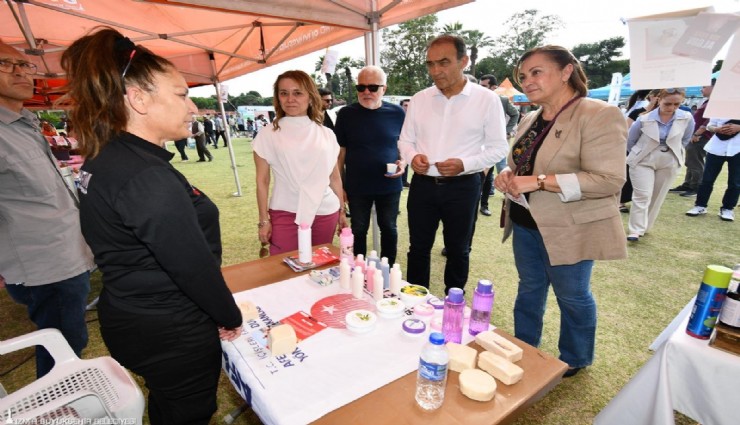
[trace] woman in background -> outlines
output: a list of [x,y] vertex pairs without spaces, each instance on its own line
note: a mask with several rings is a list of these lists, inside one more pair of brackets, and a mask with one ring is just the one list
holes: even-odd
[[561,314],[559,346],[561,360],[570,366],[564,377],[570,377],[593,362],[597,316],[596,305],[590,289],[594,261],[626,258],[626,249],[621,218],[617,206],[617,197],[625,179],[625,144],[626,128],[623,115],[619,109],[604,102],[587,98],[587,79],[579,62],[567,49],[557,46],[545,46],[530,50],[520,58],[516,67],[515,77],[530,101],[541,106],[539,110],[528,114],[521,122],[508,161],[514,170],[508,167],[495,178],[495,188],[514,198],[524,195],[528,201],[529,209],[507,199],[505,206],[506,216],[504,240],[513,232],[513,246],[515,262],[519,276],[519,286],[514,308],[515,336],[536,347],[540,344],[548,290],[552,286]]
[[[339,206],[344,205],[342,184],[337,163],[340,148],[332,131],[323,126],[323,112],[321,98],[311,78],[303,71],[287,71],[279,76],[275,82],[273,100],[276,116],[271,128],[265,128],[256,135],[253,145],[256,169],[257,199],[259,213],[258,234],[262,244],[270,243],[270,255],[296,250],[298,246],[297,235],[298,225],[304,223],[312,226],[312,245],[331,243],[336,230],[347,226],[346,214]],[[271,198],[268,205],[268,196],[271,172],[276,176]]]
[[689,142],[693,134],[694,122],[691,113],[678,109],[685,97],[684,89],[661,89],[657,95],[657,108],[640,116],[629,129],[627,150],[628,154],[627,163],[633,188],[632,203],[629,218],[627,241],[636,242],[653,226],[672,183],[683,164],[684,156],[684,148]]
[[80,217],[82,232],[102,273],[103,286],[98,307],[102,337],[113,358],[143,378],[149,390],[148,413],[151,424],[208,424],[216,408],[216,394],[221,368],[221,339],[233,340],[241,334],[241,314],[221,275],[221,243],[217,206],[168,163],[173,156],[165,148],[165,141],[189,137],[195,106],[188,97],[188,85],[172,63],[133,43],[113,29],[103,28],[74,42],[63,54],[62,63],[69,79],[69,97],[74,105],[71,114],[86,161],[81,170]]

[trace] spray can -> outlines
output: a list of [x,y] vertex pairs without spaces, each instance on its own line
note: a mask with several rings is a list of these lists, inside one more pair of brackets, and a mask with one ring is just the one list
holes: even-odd
[[691,313],[686,331],[691,336],[701,339],[708,339],[713,330],[721,309],[732,274],[732,270],[726,267],[715,265],[710,265],[706,267],[702,281],[697,296],[696,301]]

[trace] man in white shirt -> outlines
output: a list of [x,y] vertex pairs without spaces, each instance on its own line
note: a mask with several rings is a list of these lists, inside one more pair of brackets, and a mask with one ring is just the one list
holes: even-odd
[[426,66],[435,85],[416,94],[412,99],[413,107],[408,110],[398,144],[403,159],[411,165],[414,173],[407,203],[410,241],[407,268],[408,282],[429,287],[430,255],[439,221],[443,223],[443,234],[447,255],[444,280],[446,293],[451,287],[464,288],[469,273],[469,249],[481,188],[480,172],[491,167],[508,154],[504,114],[499,97],[491,91],[476,84],[469,83],[462,73],[469,61],[463,39],[457,36],[443,35],[432,40],[427,50]]

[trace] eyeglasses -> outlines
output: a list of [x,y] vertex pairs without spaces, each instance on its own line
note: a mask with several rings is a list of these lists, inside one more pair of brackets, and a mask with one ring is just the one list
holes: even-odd
[[664,92],[670,94],[676,93],[683,94],[685,93],[685,90],[682,88],[667,88],[662,90],[666,91]]
[[121,78],[123,79],[125,78],[126,74],[130,67],[132,63],[132,61],[136,53],[136,48],[134,47],[130,54],[129,59],[127,63],[122,72]]
[[29,62],[22,61],[14,62],[10,60],[6,59],[0,59],[0,71],[7,73],[13,73],[14,69],[16,66],[27,75],[33,75],[37,73],[37,65]]
[[385,85],[370,84],[370,85],[359,84],[355,86],[357,92],[364,92],[367,88],[370,92],[374,93],[378,91],[380,87],[385,87]]

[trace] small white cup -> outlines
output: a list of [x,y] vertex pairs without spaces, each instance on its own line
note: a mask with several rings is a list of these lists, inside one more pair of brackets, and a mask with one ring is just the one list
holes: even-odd
[[395,174],[397,169],[397,165],[394,163],[387,163],[386,166],[386,173],[389,174]]

